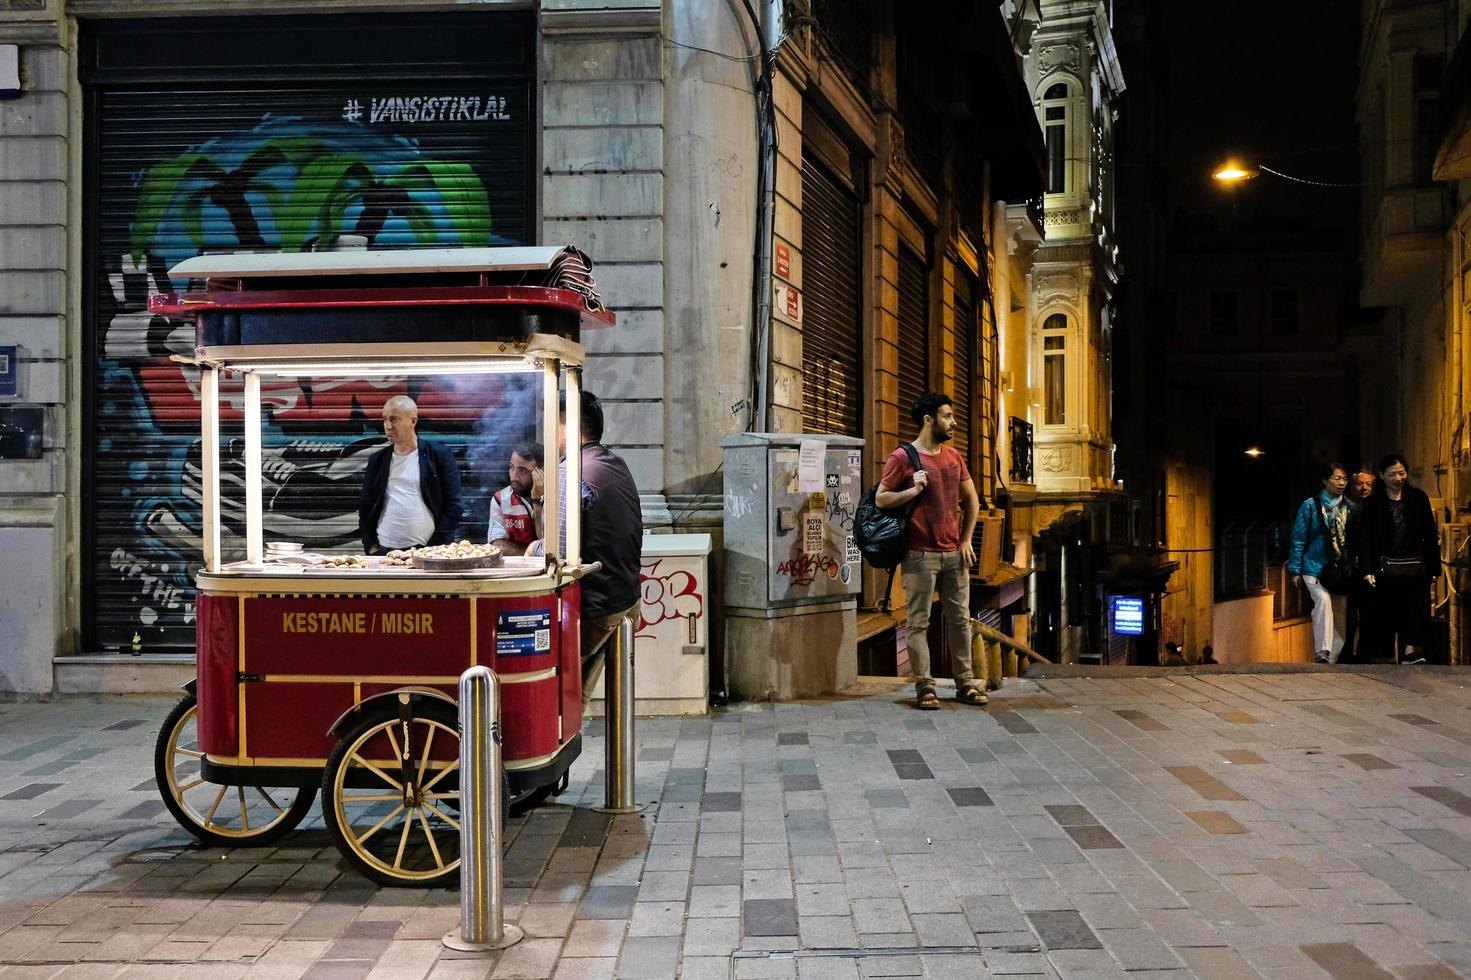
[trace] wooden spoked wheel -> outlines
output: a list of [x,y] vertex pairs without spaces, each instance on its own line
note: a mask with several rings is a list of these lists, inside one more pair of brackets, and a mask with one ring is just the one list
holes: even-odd
[[198,742],[198,708],[196,694],[190,693],[174,706],[164,722],[155,745],[155,779],[166,807],[180,824],[202,842],[216,846],[259,846],[271,844],[295,828],[310,811],[315,798],[315,788],[225,785],[206,781],[202,773],[203,755]]
[[334,749],[323,774],[323,809],[326,826],[342,854],[368,878],[387,886],[435,887],[452,883],[458,878],[460,854],[459,735],[455,707],[436,699],[401,694],[400,699],[373,712],[349,730]]

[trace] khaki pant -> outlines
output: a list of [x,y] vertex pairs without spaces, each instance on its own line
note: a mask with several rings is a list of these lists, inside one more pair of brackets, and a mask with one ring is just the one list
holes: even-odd
[[902,581],[907,597],[907,646],[911,670],[915,676],[916,691],[920,693],[934,689],[927,635],[933,595],[938,592],[949,644],[952,670],[958,691],[974,685],[971,665],[969,608],[970,576],[960,551],[950,552],[908,551],[901,565]]
[[611,639],[624,619],[632,619],[638,615],[640,607],[637,603],[628,609],[599,617],[583,618],[581,625],[581,660],[583,684],[583,705],[587,704],[603,669],[607,642]]

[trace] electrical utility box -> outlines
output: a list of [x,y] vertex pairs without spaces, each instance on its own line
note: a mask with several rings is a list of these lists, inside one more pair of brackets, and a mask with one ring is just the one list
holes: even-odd
[[727,655],[732,693],[754,698],[802,697],[840,689],[856,679],[856,605],[862,582],[862,559],[853,536],[855,511],[862,494],[862,439],[794,433],[742,433],[724,438],[724,591],[727,619]]

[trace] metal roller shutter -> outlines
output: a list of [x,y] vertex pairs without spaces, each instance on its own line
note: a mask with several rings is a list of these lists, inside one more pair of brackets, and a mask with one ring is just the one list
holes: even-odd
[[802,176],[803,340],[803,424],[805,432],[862,436],[860,277],[860,215],[858,198],[809,153],[804,153]]
[[981,493],[988,499],[994,498],[998,485],[998,435],[1000,424],[998,401],[999,377],[999,338],[994,321],[983,314],[978,325],[980,330],[979,352],[977,376],[978,388],[974,397],[977,404],[978,425],[976,439],[978,446],[976,481]]
[[955,361],[953,381],[953,396],[954,408],[959,424],[954,444],[974,472],[975,465],[970,450],[971,444],[980,445],[984,442],[980,432],[973,433],[976,423],[972,413],[971,390],[974,370],[975,332],[973,294],[973,287],[970,280],[963,275],[958,277],[955,284],[953,316],[950,329]]
[[[530,15],[430,15],[403,17],[292,17],[97,23],[86,25],[82,53],[88,154],[85,214],[87,378],[83,644],[92,651],[126,646],[136,630],[148,651],[193,651],[194,573],[201,563],[197,374],[167,358],[194,349],[192,325],[147,314],[148,295],[188,286],[169,281],[165,270],[184,258],[210,250],[300,250],[344,234],[362,235],[374,246],[522,244],[528,241],[532,209],[532,36]],[[384,444],[378,417],[385,398],[406,392],[419,402],[422,432],[456,451],[466,480],[464,535],[484,535],[486,495],[504,482],[507,447],[531,433],[532,406],[510,389],[435,379],[364,379],[312,383],[268,382],[265,386],[265,536],[322,548],[356,545],[358,481],[368,452]],[[238,385],[227,385],[222,476],[227,559],[243,551],[243,478]]]
[[914,403],[930,389],[929,374],[929,306],[928,271],[924,259],[902,245],[899,250],[898,273],[898,405],[902,429],[910,425],[910,412]]

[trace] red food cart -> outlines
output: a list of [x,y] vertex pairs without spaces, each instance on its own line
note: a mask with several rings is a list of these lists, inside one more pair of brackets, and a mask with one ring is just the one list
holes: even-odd
[[[198,371],[202,425],[203,566],[197,577],[197,676],[159,733],[155,773],[167,807],[183,826],[206,843],[229,846],[271,843],[304,819],[320,786],[324,822],[337,847],[364,875],[387,885],[440,885],[457,876],[459,853],[457,679],[470,665],[487,665],[502,684],[501,736],[510,801],[524,809],[559,788],[579,751],[582,710],[579,646],[580,510],[559,514],[558,485],[580,485],[578,453],[556,459],[559,389],[566,393],[566,439],[579,446],[580,330],[614,322],[598,298],[585,256],[566,246],[216,255],[185,260],[170,273],[204,288],[154,298],[153,312],[196,321],[196,356],[182,360]],[[518,391],[540,384],[539,413],[547,447],[544,528],[565,527],[565,535],[547,534],[546,557],[506,557],[499,565],[442,571],[388,564],[379,558],[323,559],[266,548],[262,496],[262,378],[267,380],[523,374]],[[228,391],[243,416],[245,537],[242,560],[224,560],[221,515],[221,399]]]

